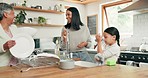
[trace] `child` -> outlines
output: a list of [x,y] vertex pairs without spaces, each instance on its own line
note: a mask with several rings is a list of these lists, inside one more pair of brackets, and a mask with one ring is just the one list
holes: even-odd
[[110,27],[106,29],[103,34],[104,38],[105,45],[103,49],[102,47],[102,43],[101,45],[102,41],[102,37],[98,34],[96,36],[97,46],[97,50],[98,54],[95,55],[95,58],[96,60],[99,64],[100,65],[106,64],[106,62],[108,59],[117,61],[120,54],[120,46],[119,41],[120,37],[119,32],[115,27]]

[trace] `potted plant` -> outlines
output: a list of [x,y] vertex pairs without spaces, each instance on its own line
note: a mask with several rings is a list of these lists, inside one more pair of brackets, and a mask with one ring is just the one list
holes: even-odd
[[23,2],[22,6],[25,7],[27,6],[26,3],[28,1],[24,0],[24,4]]
[[38,19],[38,23],[41,24],[46,24],[46,19],[43,17],[39,16]]
[[23,10],[22,9],[19,13],[19,15],[18,13],[15,19],[15,24],[20,24],[24,23],[24,22],[26,18],[25,16],[27,15],[25,11]]

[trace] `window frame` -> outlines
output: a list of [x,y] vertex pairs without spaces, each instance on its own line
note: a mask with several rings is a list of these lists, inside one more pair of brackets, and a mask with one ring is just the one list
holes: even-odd
[[104,30],[105,25],[104,27],[104,19],[105,17],[108,27],[109,25],[108,18],[106,10],[107,7],[110,7],[122,4],[128,3],[134,1],[132,0],[121,0],[119,1],[114,2],[103,4],[101,6],[101,21],[102,19],[101,23],[102,29],[102,34]]

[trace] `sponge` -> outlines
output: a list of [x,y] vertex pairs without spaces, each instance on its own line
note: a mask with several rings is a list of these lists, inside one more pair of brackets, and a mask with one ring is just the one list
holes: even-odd
[[112,59],[108,59],[107,61],[107,65],[110,66],[115,66],[116,65],[116,61]]

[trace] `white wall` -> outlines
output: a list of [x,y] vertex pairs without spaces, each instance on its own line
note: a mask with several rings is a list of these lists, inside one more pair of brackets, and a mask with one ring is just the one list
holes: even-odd
[[[57,0],[27,0],[27,6],[33,6],[40,5],[44,8],[42,9],[48,9],[48,8],[50,5],[52,9],[54,9],[54,5],[59,4],[57,5],[62,4],[65,6],[72,6],[77,7],[80,12],[81,19],[84,24],[86,24],[86,22],[85,15],[86,17],[85,7],[84,5],[71,3],[63,1]],[[27,12],[27,16],[28,18],[32,17],[30,18],[41,16],[48,18],[50,18],[52,23],[52,24],[56,24],[65,25],[67,21],[65,15],[65,13],[61,14],[57,14],[47,13],[40,12],[26,11]],[[32,27],[38,29],[38,33],[34,36],[36,37],[40,37],[38,38],[45,37],[47,38],[48,37],[60,36],[61,32],[61,28],[63,27]],[[1,2],[11,3],[15,3],[22,4],[24,0],[1,0]],[[20,11],[16,11],[16,15],[18,12]]]
[[[55,4],[59,4],[61,3],[66,6],[72,6],[77,7],[80,13],[81,19],[84,24],[87,24],[87,18],[85,17],[93,15],[98,14],[98,29],[99,31],[97,32],[101,32],[101,28],[102,30],[100,23],[101,25],[100,16],[101,18],[100,13],[100,4],[103,4],[107,2],[113,1],[115,0],[103,0],[93,3],[92,3],[85,5],[78,4],[67,2],[62,1],[58,0],[41,0],[43,1],[39,0],[27,0],[27,2],[28,6],[33,5],[42,5],[43,7],[43,9],[47,9],[50,5],[53,8]],[[148,13],[146,13],[142,14],[134,15],[134,34],[132,38],[126,40],[127,44],[131,46],[139,46],[141,42],[141,38],[146,36],[147,37],[148,37],[147,32],[148,34],[147,28],[148,30],[148,23],[146,23],[148,18]],[[40,38],[44,37],[48,38],[49,37],[60,36],[61,30],[62,27],[33,27],[39,30],[38,31],[38,32],[35,37],[40,37]],[[55,24],[66,24],[66,22],[65,13],[60,15],[56,14],[44,13],[33,12],[29,12],[27,11],[30,15],[27,16],[32,17],[41,15],[52,19],[52,23]],[[1,0],[1,2],[4,1],[2,2],[13,3],[11,2],[15,3],[16,2],[23,3],[23,0]],[[92,36],[93,40],[95,39],[94,36]],[[137,0],[133,0],[135,1]],[[31,13],[33,14],[30,14]]]
[[[133,21],[134,25],[134,29],[133,36],[130,38],[125,40],[125,43],[130,47],[139,47],[141,44],[143,38],[146,37],[148,38],[148,13],[144,13],[140,14],[134,15],[134,20]],[[147,42],[148,44],[148,40],[147,38]]]
[[[148,29],[147,31],[148,27],[148,13],[144,13],[142,14],[143,13],[132,16],[134,17],[133,22],[133,27],[134,29],[133,36],[127,39],[125,39],[125,44],[129,46],[130,47],[139,47],[142,41],[143,36],[144,37],[148,37]],[[87,10],[86,14],[87,12],[86,16],[88,16],[98,14],[98,30],[99,30],[98,32],[100,33],[102,28],[101,27],[101,21],[100,16],[101,18],[100,14],[101,13],[100,11],[101,9],[100,5],[105,3],[107,2],[116,1],[114,0],[102,0],[100,1],[86,5],[86,12]],[[94,40],[95,39],[92,35],[92,39]],[[138,0],[133,0],[133,2],[137,1]]]
[[98,2],[91,3],[86,5],[86,14],[87,12],[86,16],[96,15],[97,13],[98,17],[98,33],[102,33],[102,29],[101,22],[102,24],[101,20],[101,16],[102,18],[101,13],[101,8],[102,10],[101,5],[107,2],[115,1],[113,0],[98,0]]
[[[43,1],[39,0],[27,0],[27,6],[29,6],[34,5],[32,6],[40,5],[44,8],[42,9],[48,9],[49,6],[51,6],[53,10],[55,4],[59,4],[61,3],[66,6],[72,6],[77,7],[80,13],[81,19],[84,24],[87,24],[87,18],[85,17],[92,15],[98,14],[98,29],[100,33],[102,28],[99,24],[101,24],[100,20],[99,16],[100,17],[99,11],[100,9],[100,4],[103,3],[107,2],[108,1],[113,1],[111,0],[104,0],[93,3],[86,5],[72,3],[58,0],[41,0]],[[39,12],[25,11],[27,12],[27,16],[28,18],[31,17],[35,17],[42,16],[48,18],[50,18],[53,25],[54,24],[62,24],[62,25],[66,24],[67,21],[65,17],[65,13],[63,14],[59,14],[43,13]],[[39,30],[37,35],[35,36],[40,37],[47,37],[60,36],[60,32],[62,27],[33,27]],[[1,0],[4,2],[11,3],[15,3],[22,4],[24,0]],[[49,35],[47,34],[49,33],[53,33],[54,34]],[[15,12],[18,13],[18,11]],[[54,30],[54,33],[53,32]]]

